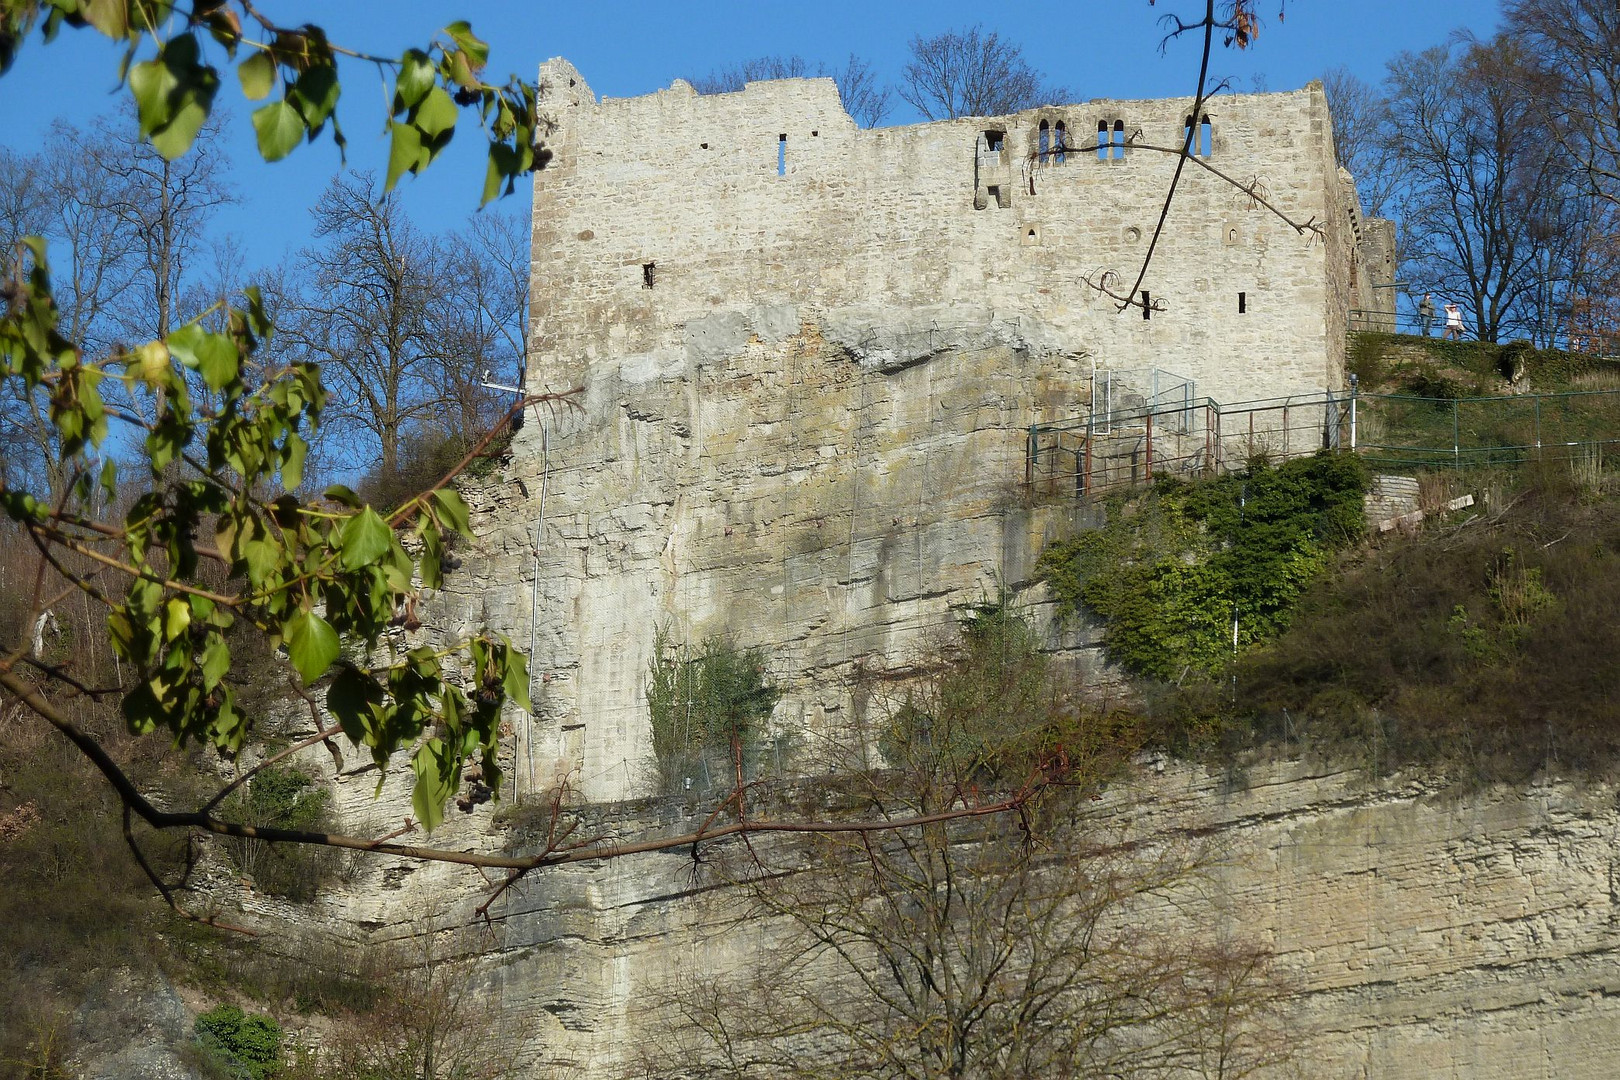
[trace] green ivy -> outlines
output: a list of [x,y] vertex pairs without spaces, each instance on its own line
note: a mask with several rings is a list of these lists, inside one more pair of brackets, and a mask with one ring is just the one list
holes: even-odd
[[1336,551],[1364,535],[1363,502],[1367,479],[1363,465],[1352,455],[1325,452],[1275,467],[1259,460],[1240,472],[1197,482],[1162,477],[1148,494],[1110,504],[1107,525],[1047,548],[1040,568],[1066,614],[1086,612],[1103,620],[1109,654],[1131,672],[1163,680],[1178,680],[1189,672],[1216,670],[1233,656],[1234,617],[1238,649],[1271,639],[1286,628],[1300,592]]
[[272,1017],[261,1015],[247,1015],[236,1005],[222,1005],[199,1016],[195,1022],[195,1030],[200,1046],[234,1077],[244,1080],[265,1080],[278,1072],[283,1031]]

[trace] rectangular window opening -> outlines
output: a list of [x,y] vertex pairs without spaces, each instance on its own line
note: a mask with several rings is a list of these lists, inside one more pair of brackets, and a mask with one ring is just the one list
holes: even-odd
[[998,130],[987,130],[984,132],[986,143],[986,149],[992,153],[999,153],[1003,148],[1005,136],[1005,132]]
[[1238,294],[1238,313],[1246,313],[1246,292],[1240,291]]
[[1144,321],[1150,320],[1152,311],[1152,300],[1149,291],[1143,290],[1141,294]]
[[642,283],[644,288],[650,289],[654,287],[655,263],[650,262],[642,265]]
[[1001,203],[999,186],[988,186],[986,190],[987,198],[987,206],[999,207]]
[[779,134],[777,167],[779,176],[785,176],[786,168],[786,158],[787,134]]

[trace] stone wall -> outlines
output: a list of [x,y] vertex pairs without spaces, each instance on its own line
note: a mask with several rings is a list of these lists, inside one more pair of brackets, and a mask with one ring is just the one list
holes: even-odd
[[[1297,1074],[1334,1080],[1428,1080],[1433,1077],[1578,1079],[1611,1077],[1620,1042],[1620,896],[1615,887],[1620,816],[1613,787],[1554,781],[1527,788],[1451,793],[1417,779],[1370,782],[1363,776],[1281,761],[1234,778],[1172,763],[1148,767],[1141,783],[1109,792],[1099,811],[1127,817],[1147,836],[1199,828],[1227,853],[1190,913],[1223,934],[1268,945],[1294,991],[1286,1021],[1298,1044]],[[630,1075],[657,1031],[658,1004],[683,980],[709,979],[744,964],[773,932],[767,923],[736,929],[732,897],[708,888],[684,851],[539,872],[495,902],[488,925],[470,915],[490,887],[470,870],[368,861],[348,903],[334,895],[320,921],[371,947],[452,925],[468,926],[482,999],[499,1004],[503,1048],[524,1063],[524,1076],[602,1078]],[[673,802],[589,808],[576,835],[626,838],[686,831],[702,811]],[[449,822],[442,837],[453,846],[491,847],[514,835],[495,825],[488,806]],[[340,801],[349,814],[377,813],[369,777],[346,783]],[[308,920],[309,914],[261,906],[261,917]]]
[[[950,633],[962,605],[1010,594],[1064,644],[1030,579],[1043,544],[1078,527],[1082,512],[1071,502],[1034,503],[1022,485],[1029,426],[1082,415],[1096,369],[1168,369],[1224,402],[1340,386],[1356,224],[1353,189],[1334,170],[1329,118],[1319,85],[1288,94],[1222,96],[1210,103],[1207,163],[1248,182],[1292,218],[1322,222],[1322,236],[1302,236],[1203,167],[1188,165],[1147,283],[1155,308],[1146,319],[1085,284],[1114,269],[1127,287],[1149,241],[1176,158],[1123,143],[1180,144],[1187,102],[1102,100],[1017,114],[865,131],[852,124],[828,78],[755,83],[738,93],[699,97],[683,82],[643,98],[597,101],[576,69],[559,59],[542,65],[542,107],[554,121],[551,162],[536,175],[530,387],[581,391],[519,432],[505,484],[489,493],[474,588],[448,602],[534,644],[539,720],[517,723],[522,783],[545,787],[562,773],[590,799],[619,799],[645,791],[650,743],[644,688],[656,630],[692,647],[714,635],[768,652],[772,679],[789,691],[773,720],[809,756],[788,769],[867,755],[854,676],[871,668],[904,668]],[[1121,146],[1096,150],[1098,124]]]

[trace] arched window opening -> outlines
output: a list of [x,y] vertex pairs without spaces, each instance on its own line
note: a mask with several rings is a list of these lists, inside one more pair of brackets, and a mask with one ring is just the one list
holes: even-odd
[[1099,120],[1097,131],[1097,160],[1104,161],[1108,160],[1109,146],[1109,126],[1106,120]]
[[1193,119],[1192,115],[1187,115],[1184,120],[1182,143],[1184,149],[1189,153],[1195,155],[1197,154],[1197,146],[1194,140]]
[[1199,156],[1208,157],[1212,155],[1212,122],[1206,113],[1201,119],[1200,125]]
[[1063,164],[1066,159],[1067,141],[1066,126],[1064,121],[1060,120],[1055,124],[1054,150],[1056,164]]
[[1114,160],[1122,160],[1125,155],[1125,132],[1123,120],[1115,120],[1113,127],[1113,149],[1112,156]]
[[1042,119],[1039,124],[1038,133],[1038,151],[1039,157],[1043,163],[1050,151],[1050,125],[1046,119]]

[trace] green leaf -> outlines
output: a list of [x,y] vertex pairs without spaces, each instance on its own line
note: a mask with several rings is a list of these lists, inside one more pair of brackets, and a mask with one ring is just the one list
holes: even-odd
[[412,804],[418,820],[429,833],[442,822],[444,805],[459,784],[460,775],[459,760],[439,738],[430,738],[418,747],[412,758],[412,767],[416,777],[412,798]]
[[275,82],[276,65],[267,52],[256,52],[238,66],[237,73],[245,97],[251,100],[261,100],[269,94]]
[[248,285],[242,291],[248,302],[247,312],[249,330],[261,341],[268,341],[274,332],[273,324],[265,309],[261,289],[256,285]]
[[420,50],[410,49],[402,57],[396,87],[396,112],[407,110],[417,105],[436,82],[436,73],[428,55]]
[[323,493],[324,498],[348,507],[357,509],[363,506],[363,502],[356,493],[346,486],[339,484],[329,486]]
[[438,488],[432,494],[439,508],[442,521],[451,529],[468,539],[473,539],[469,523],[469,510],[459,493],[450,488]]
[[129,84],[136,102],[141,136],[150,136],[152,132],[166,125],[171,119],[170,97],[178,87],[180,81],[160,59],[135,64],[130,70]]
[[305,133],[305,122],[299,111],[285,100],[268,104],[254,111],[252,121],[257,138],[259,151],[266,162],[278,161],[285,157],[299,144]]
[[226,686],[222,701],[209,728],[211,739],[216,748],[233,757],[240,749],[247,733],[246,717],[235,709],[234,693]]
[[526,712],[532,713],[532,706],[529,695],[531,681],[526,656],[508,643],[505,648],[504,665],[502,675],[503,688],[508,698],[517,704]]
[[173,332],[168,339],[168,350],[187,367],[197,370],[211,389],[220,390],[236,380],[239,372],[240,355],[237,346],[227,335],[208,332],[199,323],[190,323]]
[[284,488],[290,491],[300,486],[302,479],[302,471],[308,448],[307,442],[295,432],[287,435],[281,472],[281,477]]
[[401,177],[407,172],[416,173],[421,166],[424,154],[420,132],[413,125],[394,122],[389,124],[392,137],[388,167],[385,182],[385,192],[391,191]]
[[159,721],[166,719],[166,712],[148,684],[143,682],[133,691],[125,696],[122,703],[122,711],[130,732],[136,735],[145,735],[153,731]]
[[301,74],[289,92],[289,97],[301,114],[312,133],[318,130],[331,115],[339,99],[341,88],[335,66],[328,64],[319,64],[309,68]]
[[164,606],[164,637],[166,641],[173,641],[186,631],[191,622],[191,611],[189,603],[181,597],[173,597]]
[[107,458],[104,462],[100,474],[100,485],[102,493],[107,503],[111,504],[116,499],[117,491],[117,463],[111,458]]
[[339,641],[336,633],[328,621],[305,608],[285,622],[282,633],[293,665],[306,685],[319,678],[339,655]]
[[475,68],[482,68],[488,60],[489,46],[472,33],[470,26],[466,21],[459,20],[443,28],[444,32],[464,51],[468,54]]
[[452,98],[442,87],[434,86],[415,110],[413,124],[422,132],[426,142],[437,143],[441,135],[454,129],[458,116],[458,111]]
[[489,158],[480,205],[485,205],[502,194],[502,183],[505,182],[506,188],[505,194],[511,194],[514,188],[514,179],[519,171],[517,166],[518,156],[512,148],[502,143],[490,143]]
[[171,39],[162,46],[157,59],[133,66],[130,73],[130,86],[136,100],[141,131],[162,156],[170,160],[180,157],[189,149],[202,125],[206,121],[219,80],[213,68],[199,62],[199,48],[195,37],[186,32]]
[[342,556],[342,564],[346,570],[354,570],[374,563],[384,554],[389,551],[393,537],[391,528],[369,505],[348,519],[342,527],[339,538]]
[[344,666],[335,678],[327,692],[326,707],[338,721],[346,735],[357,745],[375,745],[378,735],[375,719],[377,710],[384,702],[382,691],[373,680],[352,667]]
[[87,0],[79,6],[79,14],[93,27],[108,37],[118,41],[129,37],[128,0]]
[[204,689],[211,692],[229,670],[231,659],[229,647],[220,634],[211,631],[208,635],[201,659],[201,669]]
[[442,566],[443,546],[441,533],[437,525],[425,514],[418,530],[423,542],[423,551],[419,561],[420,578],[423,588],[436,590],[442,587]]

